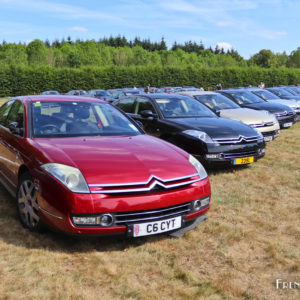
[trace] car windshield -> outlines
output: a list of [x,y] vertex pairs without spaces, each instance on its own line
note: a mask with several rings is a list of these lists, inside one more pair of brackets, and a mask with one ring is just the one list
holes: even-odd
[[124,91],[124,92],[126,96],[130,95],[143,94],[145,93],[139,90],[131,90],[129,91]]
[[257,90],[259,91],[255,91],[251,92],[258,96],[264,100],[268,100],[281,99],[278,96],[266,90]]
[[293,91],[297,93],[298,96],[300,93],[300,87],[296,86],[297,87],[290,87]]
[[101,97],[108,97],[112,96],[110,92],[106,91],[96,91],[95,94],[96,96]]
[[283,89],[287,91],[293,95],[297,95],[297,94],[294,90],[289,87],[284,87]]
[[216,111],[227,109],[236,109],[241,107],[226,97],[220,94],[204,94],[202,95],[195,95],[194,98],[196,99],[207,106],[208,107],[213,110]]
[[32,127],[34,137],[59,137],[82,136],[93,136],[97,135],[104,136],[118,136],[137,135],[141,134],[140,130],[129,120],[124,115],[111,105],[107,103],[75,101],[41,101],[41,102],[32,102]]
[[155,101],[160,109],[162,113],[165,118],[170,118],[191,117],[216,117],[216,115],[203,105],[196,100],[192,98],[187,97],[177,98],[156,98]]
[[293,95],[287,91],[283,89],[278,88],[274,89],[276,88],[274,88],[270,89],[271,92],[280,97],[290,97]]
[[237,92],[228,92],[228,94],[232,96],[236,101],[239,105],[245,105],[249,104],[260,103],[265,102],[257,96],[248,91],[239,91]]

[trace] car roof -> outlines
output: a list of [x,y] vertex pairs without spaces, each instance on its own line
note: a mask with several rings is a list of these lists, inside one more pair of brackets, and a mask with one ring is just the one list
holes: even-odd
[[250,91],[246,89],[248,88],[243,89],[239,88],[235,88],[231,89],[224,89],[216,91],[218,92],[228,92],[232,91],[237,92],[248,91],[248,92]]
[[137,95],[135,96],[142,97],[147,97],[152,99],[163,98],[161,97],[166,98],[176,98],[189,97],[185,95],[175,94],[157,93],[153,93],[151,94],[143,94]]
[[183,92],[179,91],[178,94],[183,95],[193,96],[198,95],[208,95],[212,94],[213,95],[218,94],[218,93],[211,91],[181,91]]
[[86,97],[69,95],[27,95],[29,96],[24,96],[14,97],[11,99],[15,99],[20,100],[25,103],[40,101],[40,102],[55,101],[72,101],[76,102],[80,101],[85,102],[101,102],[106,103],[106,101],[105,101],[90,97]]

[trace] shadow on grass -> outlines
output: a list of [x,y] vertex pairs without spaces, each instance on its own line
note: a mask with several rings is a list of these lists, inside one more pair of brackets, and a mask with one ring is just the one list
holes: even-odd
[[0,235],[0,242],[17,247],[23,247],[29,249],[43,249],[47,251],[52,251],[66,253],[86,253],[96,251],[104,252],[117,251],[126,251],[130,248],[134,248],[147,243],[154,243],[161,240],[168,239],[172,239],[172,237],[165,235],[159,235],[147,237],[135,238],[129,238],[122,236],[94,237],[69,236],[69,235],[51,230],[46,230],[45,233],[36,233],[22,227],[17,214],[17,210],[15,204],[15,200],[5,189],[1,184],[0,187],[0,224],[1,228]]
[[219,165],[221,166],[215,165],[217,166],[205,166],[205,168],[209,176],[212,175],[216,175],[222,173],[237,173],[249,168],[252,165],[229,166],[225,166]]

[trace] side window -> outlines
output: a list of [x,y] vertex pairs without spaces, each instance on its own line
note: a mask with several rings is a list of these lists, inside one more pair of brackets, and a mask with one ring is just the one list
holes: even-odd
[[21,102],[17,100],[17,101],[14,102],[8,115],[6,122],[7,126],[13,122],[17,122],[18,123],[17,128],[24,128],[24,108]]
[[153,104],[148,99],[144,98],[137,98],[136,103],[135,110],[135,114],[140,114],[141,111],[148,110],[153,111],[151,112],[155,113],[155,110]]
[[11,100],[7,102],[1,106],[0,111],[0,125],[5,126],[6,126],[6,120],[11,108],[12,108],[12,104],[16,101],[15,100]]
[[135,99],[131,97],[124,99],[119,101],[117,105],[117,107],[123,110],[124,112],[129,113],[133,113],[134,111],[134,101]]

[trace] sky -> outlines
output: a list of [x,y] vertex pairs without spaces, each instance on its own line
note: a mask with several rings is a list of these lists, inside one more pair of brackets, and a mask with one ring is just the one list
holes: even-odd
[[54,41],[56,39],[60,40],[69,36],[74,40],[78,39],[87,40],[119,35],[124,36],[129,40],[133,40],[136,36],[142,39],[149,39],[153,42],[159,42],[163,36],[169,48],[176,42],[181,43],[188,41],[202,42],[206,48],[218,45],[226,50],[232,48],[246,59],[263,49],[269,49],[276,53],[280,53],[284,51],[288,54],[300,47],[300,0],[175,0],[37,0],[0,0],[0,41],[28,43],[35,39]]

